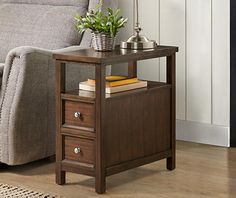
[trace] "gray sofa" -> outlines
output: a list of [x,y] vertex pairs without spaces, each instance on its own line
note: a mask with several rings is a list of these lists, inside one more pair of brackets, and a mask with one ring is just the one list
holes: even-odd
[[[78,35],[74,25],[73,18],[77,12],[84,16],[88,9],[93,8],[100,0],[0,0],[0,162],[10,165],[17,165],[22,164],[50,156],[55,153],[55,76],[55,68],[52,53],[75,50],[82,48],[87,48],[91,46],[91,34],[88,30],[84,35]],[[67,78],[67,88],[73,88],[78,85],[78,82],[94,74],[93,68],[87,69],[83,66],[79,69],[72,65],[67,73],[70,77]],[[103,0],[103,8],[117,6],[117,0]]]

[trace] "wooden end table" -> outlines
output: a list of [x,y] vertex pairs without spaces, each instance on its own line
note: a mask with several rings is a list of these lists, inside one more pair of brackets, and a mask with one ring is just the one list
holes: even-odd
[[[176,151],[175,140],[175,86],[176,77],[175,66],[176,53],[179,47],[159,46],[157,48],[149,50],[124,50],[117,48],[111,52],[97,52],[92,49],[85,49],[77,51],[53,55],[56,60],[56,134],[56,182],[61,185],[65,183],[65,173],[68,171],[95,177],[95,184],[96,192],[100,194],[106,192],[106,177],[130,169],[159,160],[167,158],[167,169],[171,170],[175,169],[175,155]],[[117,63],[128,62],[128,77],[137,77],[137,61],[155,58],[167,57],[167,83],[155,82],[148,82],[148,87],[109,95],[105,95],[105,70],[107,65],[111,65]],[[65,72],[66,62],[90,63],[94,66],[96,82],[96,92],[81,92],[77,90],[65,91]]]

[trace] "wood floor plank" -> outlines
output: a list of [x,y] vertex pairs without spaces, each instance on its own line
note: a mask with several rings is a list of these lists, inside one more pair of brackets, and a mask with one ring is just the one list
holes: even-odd
[[[119,198],[177,198],[197,198],[201,197],[228,198],[232,198],[236,197],[236,149],[230,147],[230,149],[212,146],[183,142],[178,141],[177,144],[177,168],[173,171],[166,170],[165,165],[165,160],[157,162],[121,173],[107,178],[107,193],[98,197]],[[48,160],[43,160],[22,166],[10,167],[0,166],[0,183],[4,183],[23,187],[42,192],[60,195],[69,198],[84,198],[97,197],[97,195],[94,191],[95,182],[93,178],[86,176],[79,175],[71,173],[67,173],[67,184],[63,186],[55,185],[54,164]]]

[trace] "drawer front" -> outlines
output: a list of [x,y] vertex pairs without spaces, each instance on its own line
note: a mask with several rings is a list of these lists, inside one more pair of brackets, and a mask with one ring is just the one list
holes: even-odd
[[94,108],[94,104],[80,102],[66,101],[65,102],[65,123],[66,125],[75,126],[85,127],[94,128],[94,116],[95,112]]
[[65,140],[64,144],[65,148],[65,159],[70,160],[71,160],[83,163],[94,164],[95,159],[94,156],[94,141],[92,140],[80,138],[65,136]]

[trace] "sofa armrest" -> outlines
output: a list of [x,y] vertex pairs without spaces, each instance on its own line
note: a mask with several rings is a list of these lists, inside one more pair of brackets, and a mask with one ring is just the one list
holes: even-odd
[[[55,70],[54,61],[52,57],[52,53],[71,51],[81,49],[81,47],[77,46],[53,51],[30,47],[22,47],[16,48],[9,53],[5,63],[2,83],[2,87],[0,91],[0,138],[1,142],[0,147],[0,161],[7,164],[12,165],[22,164],[31,161],[43,158],[54,154],[55,144]],[[68,87],[78,87],[79,77],[83,77],[83,73],[91,75],[93,68],[82,73],[77,64],[74,68],[72,64],[71,70],[67,72],[70,76],[67,80]]]

